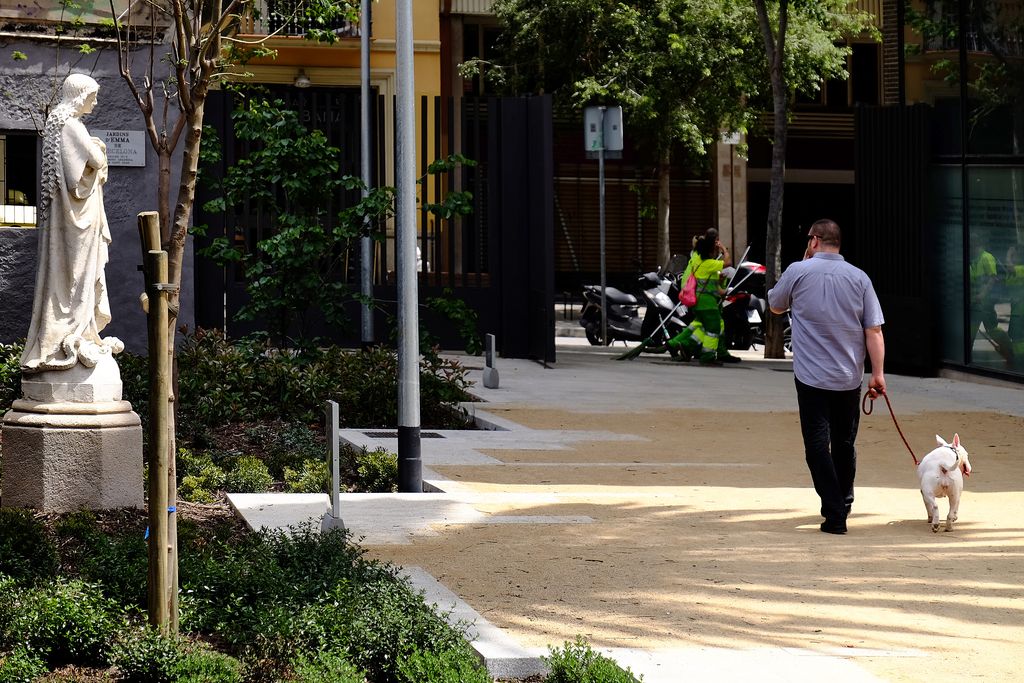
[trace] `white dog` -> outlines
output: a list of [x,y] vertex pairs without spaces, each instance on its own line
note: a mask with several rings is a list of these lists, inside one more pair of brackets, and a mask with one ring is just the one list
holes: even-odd
[[949,510],[946,520],[945,531],[952,531],[954,522],[958,519],[958,509],[963,486],[963,477],[971,475],[971,467],[966,449],[961,445],[958,434],[954,434],[952,443],[947,443],[936,434],[936,440],[939,446],[924,457],[917,468],[923,498],[933,532],[937,532],[940,526],[937,498],[947,497],[949,501]]

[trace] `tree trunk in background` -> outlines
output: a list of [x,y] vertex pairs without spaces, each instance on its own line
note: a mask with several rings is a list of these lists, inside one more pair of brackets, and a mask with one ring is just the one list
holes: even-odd
[[657,218],[658,232],[657,244],[658,264],[641,264],[641,268],[647,268],[656,265],[663,266],[667,265],[671,257],[669,216],[670,212],[670,177],[671,159],[670,152],[668,147],[661,152],[658,165],[658,181]]
[[[766,291],[775,285],[781,273],[781,236],[783,208],[786,144],[788,128],[787,114],[788,96],[784,71],[785,44],[788,15],[788,0],[779,0],[778,32],[773,32],[767,12],[767,0],[754,0],[769,67],[773,98],[774,129],[770,193],[766,233]],[[784,327],[781,317],[767,311],[765,358],[784,358]]]

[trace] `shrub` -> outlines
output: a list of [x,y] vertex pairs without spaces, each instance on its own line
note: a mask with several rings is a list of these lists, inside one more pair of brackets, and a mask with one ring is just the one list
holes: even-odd
[[178,497],[188,502],[207,503],[213,503],[213,498],[212,492],[225,489],[226,475],[223,469],[215,464],[210,453],[206,452],[197,453],[190,449],[180,448],[176,460],[176,475],[178,479]]
[[[364,427],[397,425],[397,355],[394,350],[378,348],[352,352],[332,347],[321,349],[283,350],[270,347],[265,337],[253,337],[231,342],[221,332],[199,330],[185,339],[179,354],[179,414],[183,425],[216,425],[273,418],[312,423],[321,420],[323,403],[329,399],[338,401],[343,424]],[[458,362],[427,353],[420,365],[421,411],[423,426],[430,428],[465,426],[469,421],[457,409],[457,402],[468,400],[466,370]]]
[[287,491],[294,493],[330,493],[331,476],[330,467],[324,459],[317,460],[306,460],[298,471],[287,467],[284,468],[284,479]]
[[46,673],[48,669],[44,661],[37,655],[20,645],[5,657],[0,658],[0,680],[4,683],[33,683]]
[[164,636],[151,627],[132,631],[113,647],[111,660],[118,668],[120,681],[127,683],[238,683],[241,679],[241,669],[237,660],[227,655],[206,649],[181,638]]
[[328,650],[308,655],[303,653],[293,661],[293,674],[295,683],[364,683],[365,677],[359,669],[349,662],[344,654],[336,651]]
[[261,493],[269,490],[273,483],[273,479],[266,465],[260,459],[249,456],[244,456],[238,458],[231,469],[227,472],[224,478],[224,490],[234,493]]
[[544,679],[545,683],[639,683],[643,677],[636,678],[628,668],[624,670],[613,660],[595,651],[591,647],[581,636],[577,636],[575,642],[565,642],[562,648],[549,648],[550,656],[543,658],[550,668],[550,674]]
[[416,650],[399,665],[400,680],[410,683],[490,683],[492,679],[476,657],[462,648],[438,652]]
[[148,551],[143,521],[137,518],[120,534],[107,534],[100,529],[93,512],[81,511],[64,516],[55,526],[55,534],[62,547],[65,562],[77,568],[78,577],[90,582],[102,585],[104,594],[123,606],[145,606],[147,597],[147,581]]
[[21,391],[20,386],[21,374],[20,361],[24,348],[23,342],[15,344],[0,344],[0,413],[5,412],[10,408],[13,401],[20,396]]
[[382,448],[378,448],[373,451],[368,451],[364,448],[355,449],[351,447],[348,451],[349,456],[352,460],[352,466],[356,473],[359,489],[368,492],[393,492],[397,490],[398,474],[397,454],[391,453]]
[[369,681],[388,681],[403,680],[399,674],[399,664],[418,651],[428,651],[438,654],[449,651],[462,652],[471,657],[463,633],[438,616],[405,582],[393,577],[391,579],[355,585],[340,585],[330,590],[318,604],[309,608],[314,621],[322,625],[327,641],[344,647],[351,661],[365,671]]
[[98,586],[77,580],[59,580],[54,583],[39,586],[15,595],[0,596],[0,621],[8,624],[0,647],[9,647],[19,642],[53,666],[69,663],[89,665],[100,665],[105,663],[108,650],[119,628],[119,622],[115,619],[116,605],[103,596]]
[[273,477],[277,480],[283,479],[285,469],[299,470],[310,460],[324,460],[327,450],[326,439],[315,429],[303,422],[275,420],[262,422],[248,427],[244,430],[244,436],[248,443],[258,446],[265,454],[265,461]]
[[57,568],[57,553],[42,524],[29,510],[10,508],[0,508],[0,574],[5,574],[21,581],[44,579],[55,575]]
[[130,402],[134,411],[139,414],[143,422],[143,433],[147,436],[146,426],[149,414],[149,395],[148,357],[137,355],[130,352],[124,351],[116,356],[120,372],[123,388],[123,399]]

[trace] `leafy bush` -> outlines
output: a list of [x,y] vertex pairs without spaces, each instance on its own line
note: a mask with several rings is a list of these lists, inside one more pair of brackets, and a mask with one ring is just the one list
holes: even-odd
[[416,650],[399,665],[400,680],[410,683],[491,683],[491,679],[486,670],[472,653],[459,649],[460,650],[428,651]]
[[78,578],[101,585],[106,595],[124,607],[144,607],[147,599],[147,581],[148,551],[143,520],[139,519],[123,528],[125,533],[117,534],[104,533],[100,528],[93,512],[81,511],[64,516],[55,526],[55,534],[62,548],[65,564],[71,564],[76,568]]
[[225,489],[226,474],[222,468],[214,464],[211,454],[207,452],[198,453],[190,449],[180,448],[176,460],[176,474],[178,478],[178,498],[189,502],[206,503],[213,503],[213,497],[212,492]]
[[302,469],[308,460],[324,460],[327,448],[326,439],[303,422],[289,422],[275,421],[252,426],[245,431],[245,435],[248,439],[262,443],[267,451],[266,463],[275,479],[284,479],[285,468]]
[[114,603],[103,595],[99,586],[76,580],[68,581],[62,579],[50,584],[42,584],[27,590],[18,590],[13,583],[0,584],[0,624],[5,624],[0,642],[0,648],[8,648],[22,643],[30,652],[39,656],[52,666],[68,663],[99,665],[105,663],[108,651],[120,627],[119,621],[113,616],[119,611]]
[[[186,338],[179,353],[179,414],[183,425],[191,424],[195,427],[254,421],[269,418],[315,423],[321,419],[323,403],[329,399],[337,401],[343,425],[366,427],[397,425],[397,355],[393,350],[377,348],[352,352],[333,347],[298,351],[272,349],[263,336],[229,342],[221,332],[200,330]],[[456,408],[459,402],[468,400],[466,369],[456,361],[426,354],[420,364],[421,412],[423,426],[429,428],[466,427],[469,419]]]
[[398,474],[397,454],[391,453],[382,448],[378,448],[373,451],[369,451],[365,448],[349,448],[345,449],[351,466],[356,474],[359,489],[366,492],[393,492],[397,490]]
[[365,677],[359,669],[350,663],[344,654],[331,650],[327,650],[308,655],[303,652],[293,663],[293,674],[295,683],[364,683]]
[[21,581],[27,581],[46,578],[55,575],[57,567],[57,553],[42,524],[29,510],[10,508],[0,508],[0,574],[5,574]]
[[330,493],[331,475],[329,465],[324,459],[317,460],[306,460],[298,471],[287,467],[284,468],[284,479],[287,491],[293,493]]
[[22,646],[18,646],[5,657],[0,657],[0,680],[4,683],[33,683],[48,671],[46,664],[40,657]]
[[591,647],[581,636],[577,636],[575,642],[565,642],[562,648],[549,648],[550,656],[543,658],[550,668],[548,676],[544,679],[545,683],[638,683],[643,679],[635,677],[628,668],[624,670],[613,660],[595,651]]
[[111,659],[119,671],[119,681],[126,683],[237,683],[242,680],[239,662],[230,656],[203,648],[182,638],[164,636],[151,627],[132,631],[114,646]]
[[20,384],[21,376],[20,361],[24,348],[23,342],[15,344],[0,344],[0,412],[6,412],[10,407],[13,401],[20,396]]
[[224,476],[224,490],[234,493],[260,493],[268,491],[274,482],[266,465],[260,459],[250,456],[238,457],[231,469]]

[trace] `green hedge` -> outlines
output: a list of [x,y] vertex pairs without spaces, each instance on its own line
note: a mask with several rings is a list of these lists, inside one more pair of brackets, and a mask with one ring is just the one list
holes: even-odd
[[[143,516],[97,520],[93,514],[83,512],[61,518],[51,533],[36,523],[11,534],[12,525],[0,525],[0,546],[20,559],[7,563],[19,573],[0,577],[0,672],[2,681],[32,680],[41,670],[64,664],[117,667],[127,681],[257,682],[282,680],[420,683],[432,681],[489,681],[460,630],[449,626],[396,572],[395,567],[366,559],[343,530],[322,534],[299,528],[290,534],[241,532],[235,524],[202,525],[179,519],[181,639],[166,639],[142,627],[146,565]],[[56,558],[62,576],[50,564],[36,572],[27,554],[42,550]],[[201,642],[217,644],[217,652],[211,650]]]

